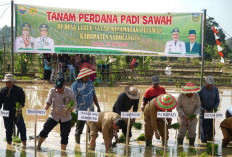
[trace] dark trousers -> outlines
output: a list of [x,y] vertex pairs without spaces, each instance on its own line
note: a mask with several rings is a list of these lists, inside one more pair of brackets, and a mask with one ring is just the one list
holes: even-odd
[[78,123],[76,125],[75,136],[80,136],[82,134],[84,127],[84,126],[86,122],[87,121],[80,121],[82,120],[78,121]]
[[51,70],[48,70],[44,69],[44,80],[46,80],[50,81],[51,74]]
[[58,122],[51,118],[48,118],[43,127],[43,129],[40,133],[39,136],[43,138],[47,138],[49,133],[50,133],[53,128],[59,123],[60,125],[60,132],[61,140],[61,144],[63,144],[67,145],[68,143],[68,137],[71,130],[71,121],[62,122],[60,121]]
[[210,141],[214,140],[213,139],[213,130],[214,128],[214,134],[216,134],[215,129],[215,127],[213,128],[213,119],[204,119],[204,114],[205,113],[201,112],[200,117],[200,135],[201,141],[205,142]]
[[11,115],[9,118],[3,117],[5,129],[6,131],[6,138],[7,142],[11,142],[10,143],[12,142],[13,128],[13,123],[15,123],[19,131],[20,135],[21,141],[25,141],[27,140],[26,135],[26,128],[23,117],[21,114],[18,118],[14,117],[15,116],[11,117]]

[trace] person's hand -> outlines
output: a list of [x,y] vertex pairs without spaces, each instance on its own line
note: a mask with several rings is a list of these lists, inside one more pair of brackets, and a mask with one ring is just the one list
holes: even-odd
[[160,135],[159,135],[158,131],[155,131],[155,136],[158,141],[160,139]]
[[141,111],[144,112],[145,107],[144,104],[141,108]]
[[187,121],[189,120],[188,116],[184,115],[185,116],[181,116]]
[[67,109],[66,112],[66,114],[71,113],[72,109]]
[[45,105],[45,108],[43,108],[47,111],[48,110],[50,106],[49,105]]
[[100,106],[97,110],[97,112],[101,112]]

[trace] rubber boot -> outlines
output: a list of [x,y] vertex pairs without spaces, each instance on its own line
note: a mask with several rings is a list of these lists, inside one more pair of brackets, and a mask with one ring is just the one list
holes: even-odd
[[152,144],[152,140],[150,140],[146,139],[146,146],[151,146]]
[[80,137],[82,136],[79,135],[77,136],[75,136],[75,140],[77,144],[80,144]]
[[194,146],[195,140],[195,138],[190,138],[189,141],[189,146]]
[[183,145],[183,138],[177,138],[177,141],[178,145]]

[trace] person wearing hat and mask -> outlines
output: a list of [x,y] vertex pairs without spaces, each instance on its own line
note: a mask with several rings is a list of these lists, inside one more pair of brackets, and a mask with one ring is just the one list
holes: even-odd
[[[80,70],[80,72],[77,77],[75,82],[71,85],[71,87],[76,97],[77,105],[75,110],[77,114],[79,110],[80,111],[87,111],[89,108],[89,111],[94,111],[94,107],[93,104],[94,102],[97,108],[97,112],[101,112],[98,102],[94,86],[93,82],[90,79],[90,74],[96,73],[97,72],[87,68],[84,68]],[[78,125],[77,123],[76,125],[75,138],[77,144],[80,144],[80,139],[85,123],[85,121],[79,121]]]
[[[40,149],[43,142],[48,136],[48,135],[51,131],[58,123],[60,124],[61,148],[62,150],[66,150],[66,147],[68,143],[68,138],[71,128],[71,121],[72,117],[71,116],[71,112],[76,106],[76,102],[74,93],[71,89],[65,86],[65,80],[62,78],[57,78],[54,84],[54,88],[50,89],[49,94],[48,92],[48,97],[45,103],[45,109],[47,110],[51,107],[53,108],[52,109],[47,120],[44,124],[43,128],[39,135],[39,139],[38,143],[37,148]],[[67,108],[67,107],[71,100],[75,103],[71,108]]]
[[154,98],[162,94],[166,94],[166,92],[164,88],[160,86],[159,87],[160,80],[159,82],[159,77],[157,76],[152,76],[151,79],[152,86],[149,89],[148,88],[144,94],[143,103],[141,110],[144,111],[146,104],[148,103]]
[[[113,112],[118,113],[120,116],[121,114],[121,112],[128,112],[133,106],[133,112],[137,112],[138,111],[138,107],[140,95],[139,92],[136,87],[132,86],[126,86],[124,92],[120,93],[114,105],[113,106]],[[135,119],[133,119],[131,120],[131,124],[132,126],[135,121]],[[132,135],[131,130],[131,126],[130,128],[129,135],[130,138]],[[126,137],[126,134],[123,135]]]
[[186,49],[186,54],[196,54],[200,56],[201,56],[201,48],[200,44],[196,42],[196,37],[197,39],[196,32],[195,30],[189,30],[189,34],[188,37],[190,41],[190,42],[185,43]]
[[35,41],[35,47],[34,45],[35,51],[43,51],[54,52],[54,40],[52,38],[48,37],[47,38],[48,32],[48,30],[49,28],[47,24],[41,24],[39,28],[40,33],[40,37],[36,38]]
[[18,52],[17,51],[33,50],[34,46],[34,41],[35,41],[34,37],[32,37],[30,36],[31,26],[29,23],[24,23],[21,25],[21,29],[22,35],[20,37],[16,37],[14,47],[14,51]]
[[[26,132],[26,128],[22,114],[22,109],[25,105],[25,94],[22,88],[14,84],[15,80],[12,74],[7,74],[4,76],[4,80],[1,81],[5,82],[6,86],[1,89],[0,92],[0,108],[1,110],[3,104],[3,110],[8,110],[9,112],[9,117],[3,117],[5,129],[6,131],[6,140],[8,144],[12,144],[13,126],[14,124],[12,123],[15,123],[19,131],[21,140],[24,146],[26,146],[26,139],[27,141]],[[16,108],[16,103],[19,103],[19,108]]]
[[212,76],[207,76],[205,80],[205,83],[206,85],[202,87],[200,91],[198,93],[199,96],[201,101],[200,122],[200,134],[201,142],[203,143],[207,143],[207,141],[212,141],[213,139],[213,129],[216,129],[214,128],[213,127],[213,119],[204,119],[204,113],[211,112],[213,112],[213,110],[217,110],[218,107],[220,102],[219,93],[218,89],[214,85],[214,80]]
[[[165,139],[165,129],[164,131],[165,125],[165,119],[163,118],[157,118],[157,112],[163,112],[166,110],[169,112],[176,107],[177,103],[175,98],[172,96],[168,94],[162,94],[152,99],[145,107],[144,111],[145,131],[145,138],[146,146],[148,146],[152,145],[152,139],[155,131],[155,135],[156,139],[160,139],[160,135],[162,137],[161,142],[162,140],[162,144],[164,147]],[[172,119],[167,119],[167,123],[169,127],[170,126],[172,121]],[[169,133],[167,128],[166,126],[167,137],[166,135],[166,139],[167,141],[169,137]]]
[[90,148],[94,150],[96,145],[96,139],[98,136],[98,132],[102,132],[105,145],[106,153],[111,148],[112,144],[112,140],[114,136],[117,136],[117,133],[119,129],[122,129],[123,133],[126,134],[126,130],[127,126],[125,120],[122,119],[117,113],[111,112],[101,112],[100,114],[99,112],[99,117],[98,122],[94,122],[88,121],[87,124],[89,126],[90,132],[90,138],[91,136],[90,143]]
[[222,140],[222,148],[227,148],[227,146],[232,139],[232,105],[230,105],[226,112],[226,117],[220,124],[221,130],[224,138]]
[[187,131],[188,131],[188,135],[189,143],[190,146],[194,146],[195,139],[196,135],[196,126],[198,121],[196,116],[199,114],[200,110],[200,99],[197,93],[200,89],[201,88],[197,87],[194,83],[187,83],[181,90],[182,93],[178,96],[176,109],[178,113],[178,122],[180,123],[180,127],[178,131],[178,133],[177,140],[179,145],[183,145],[183,141]]
[[172,40],[167,42],[165,48],[165,54],[166,56],[171,55],[184,55],[186,51],[185,44],[183,41],[179,41],[179,36],[180,32],[178,28],[174,28],[172,31]]

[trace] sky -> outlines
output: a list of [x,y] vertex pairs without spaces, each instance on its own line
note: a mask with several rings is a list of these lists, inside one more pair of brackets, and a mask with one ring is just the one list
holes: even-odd
[[[179,13],[183,12],[187,13],[196,12],[200,12],[205,8],[208,16],[215,18],[215,21],[219,23],[220,26],[224,31],[227,37],[227,38],[232,37],[232,17],[231,19],[232,11],[231,7],[232,5],[232,0],[140,0],[142,1],[136,0],[114,0],[116,1],[108,0],[63,0],[65,1],[57,0],[14,0],[14,3],[21,4],[35,5],[51,7],[66,8],[78,9],[91,10],[110,11],[123,12],[159,13],[175,12]],[[10,17],[11,9],[9,5],[1,6],[1,5],[6,4],[12,2],[9,0],[1,0],[0,3],[0,28],[6,25],[10,26],[11,22]],[[7,7],[8,8],[3,16],[2,15]]]

